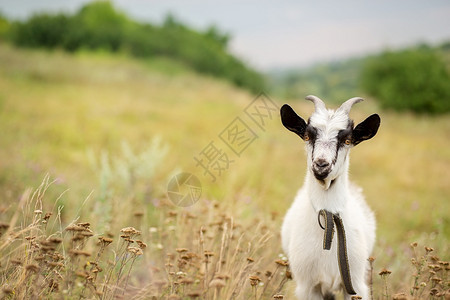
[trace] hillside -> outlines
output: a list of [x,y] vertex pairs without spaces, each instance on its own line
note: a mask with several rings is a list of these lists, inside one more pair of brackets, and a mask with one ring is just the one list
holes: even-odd
[[[56,180],[46,193],[42,211],[50,211],[63,206],[59,222],[65,227],[76,218],[89,222],[96,232],[116,232],[138,220],[153,254],[158,253],[158,261],[164,262],[165,253],[153,247],[159,244],[151,240],[150,227],[167,228],[165,234],[176,235],[173,239],[160,238],[168,253],[188,242],[183,221],[196,222],[190,229],[214,226],[218,219],[233,220],[241,226],[263,233],[269,230],[272,238],[254,252],[258,267],[264,268],[265,262],[275,260],[281,250],[278,232],[281,220],[303,179],[305,160],[302,142],[282,127],[276,113],[263,129],[253,128],[259,137],[239,156],[229,153],[233,163],[214,183],[194,161],[210,142],[227,149],[219,137],[237,116],[247,121],[244,111],[256,97],[227,82],[196,73],[179,62],[165,58],[142,60],[100,52],[82,51],[72,55],[62,51],[25,50],[6,45],[0,45],[0,126],[2,133],[0,140],[0,172],[1,222],[6,223],[17,212],[26,211],[26,207],[18,208],[18,201],[27,187],[38,187],[46,173]],[[388,267],[394,272],[391,287],[395,292],[405,287],[404,277],[411,275],[409,243],[416,241],[435,248],[443,260],[448,259],[449,233],[448,170],[450,166],[450,149],[435,145],[447,145],[450,132],[450,121],[446,116],[432,117],[381,111],[372,98],[354,108],[352,115],[356,123],[375,111],[381,114],[382,127],[376,138],[355,148],[352,153],[351,178],[363,188],[369,203],[376,213],[378,223],[376,255],[376,268]],[[202,202],[189,209],[165,206],[168,181],[180,170],[196,173],[202,183]],[[305,117],[313,111],[311,104],[298,98],[280,98],[269,95],[277,106],[287,102]],[[220,250],[220,234],[207,239],[215,249]],[[140,269],[134,283],[147,278],[145,270]],[[147,265],[154,263],[152,255],[147,253]],[[172,232],[166,224],[182,226]],[[251,237],[246,237],[244,243],[257,244]],[[376,281],[376,289],[381,292],[382,281]],[[173,218],[174,211],[184,218]],[[198,217],[185,217],[191,213]]]
[[198,72],[225,79],[238,86],[257,92],[264,88],[265,84],[263,76],[248,66],[229,51],[228,42],[230,38],[229,34],[223,32],[215,26],[210,26],[204,30],[197,30],[183,23],[169,13],[162,24],[157,24],[135,20],[117,8],[109,1],[91,1],[83,6],[74,13],[38,13],[25,20],[8,20],[0,15],[0,37],[8,40],[19,47],[54,49],[62,49],[69,52],[74,52],[87,49],[119,53],[142,59],[161,57],[167,57],[177,61]]

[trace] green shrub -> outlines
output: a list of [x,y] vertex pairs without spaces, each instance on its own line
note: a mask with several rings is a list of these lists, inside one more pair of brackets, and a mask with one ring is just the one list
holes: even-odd
[[71,52],[80,49],[100,49],[114,52],[123,51],[137,57],[166,56],[180,61],[199,72],[227,79],[237,85],[257,92],[264,88],[264,81],[261,75],[248,67],[235,57],[228,53],[227,47],[229,36],[220,32],[216,27],[210,27],[204,33],[194,30],[177,21],[173,16],[169,15],[161,26],[139,23],[130,19],[124,14],[116,10],[110,2],[103,1],[88,3],[74,15],[59,14],[55,15],[44,14],[36,15],[24,22],[14,22],[10,32],[11,39],[16,45],[28,47],[61,48]]
[[68,37],[67,33],[70,32],[70,21],[68,17],[62,14],[55,15],[42,14],[31,17],[27,22],[16,22],[12,24],[10,37],[14,43],[19,46],[52,48],[63,45],[65,44]]
[[388,51],[367,60],[362,72],[362,79],[361,83],[362,87],[365,91],[378,99],[383,107],[401,111],[407,110],[419,113],[444,113],[450,111],[450,76],[443,60],[434,50],[427,47],[418,47],[420,48],[392,52]]

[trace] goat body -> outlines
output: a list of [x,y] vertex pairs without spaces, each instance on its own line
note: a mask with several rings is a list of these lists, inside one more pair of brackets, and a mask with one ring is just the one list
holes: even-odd
[[[353,129],[353,122],[348,117],[348,112],[353,104],[363,99],[353,98],[344,103],[337,111],[327,110],[321,100],[313,96],[308,96],[307,99],[315,102],[316,110],[307,123],[285,104],[281,110],[282,121],[286,128],[296,133],[306,142],[307,160],[307,171],[304,184],[286,215],[282,227],[282,247],[288,257],[293,277],[297,284],[296,293],[298,299],[327,299],[343,287],[337,256],[337,242],[334,238],[330,250],[323,250],[324,230],[318,225],[318,215],[320,210],[324,209],[340,216],[345,229],[348,259],[352,284],[357,294],[364,299],[368,299],[369,291],[366,279],[369,257],[373,247],[375,238],[375,217],[365,202],[361,189],[348,181],[349,149],[355,145],[374,136],[378,129],[380,121],[378,115],[372,115]],[[345,292],[345,298],[350,299],[351,295]]]

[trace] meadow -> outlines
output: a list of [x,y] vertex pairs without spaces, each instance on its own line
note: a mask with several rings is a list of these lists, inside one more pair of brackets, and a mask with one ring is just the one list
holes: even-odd
[[[279,230],[282,218],[302,183],[305,172],[305,158],[302,141],[282,127],[277,112],[267,118],[263,129],[253,125],[244,112],[257,96],[218,79],[198,74],[181,64],[165,58],[134,60],[123,55],[81,51],[71,55],[60,51],[23,50],[4,44],[0,46],[0,234],[0,282],[3,298],[120,298],[129,295],[142,299],[273,299],[292,299],[293,284],[280,245]],[[363,188],[368,202],[375,212],[378,224],[373,275],[374,299],[405,299],[399,293],[421,298],[443,299],[449,296],[448,268],[450,237],[449,217],[450,121],[447,115],[436,116],[418,115],[380,110],[375,99],[366,96],[366,101],[354,107],[350,116],[357,122],[375,112],[380,113],[382,124],[377,137],[354,148],[351,154],[350,178]],[[258,136],[239,156],[227,151],[232,163],[213,181],[194,161],[211,141],[227,150],[219,137],[237,117],[247,121]],[[202,197],[196,204],[186,208],[174,206],[167,198],[167,183],[180,170],[198,175],[202,186]],[[277,107],[287,102],[306,118],[313,110],[312,104],[301,99],[280,99],[265,92]]]

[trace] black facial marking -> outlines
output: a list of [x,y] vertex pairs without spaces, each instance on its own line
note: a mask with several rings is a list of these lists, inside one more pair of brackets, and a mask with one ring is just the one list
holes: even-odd
[[308,118],[308,123],[305,132],[305,137],[307,136],[309,139],[309,141],[307,142],[311,143],[312,147],[312,157],[314,157],[315,143],[315,142],[317,138],[317,129],[310,124],[310,120]]
[[354,123],[353,120],[349,120],[348,124],[346,129],[342,130],[341,129],[338,133],[337,139],[337,143],[335,155],[333,160],[333,164],[336,163],[339,150],[343,147],[345,146],[345,142],[348,138],[349,139],[351,140],[352,136]]
[[317,129],[309,124],[308,124],[305,131],[305,135],[307,135],[309,139],[309,141],[314,142],[316,142],[315,141],[317,137]]

